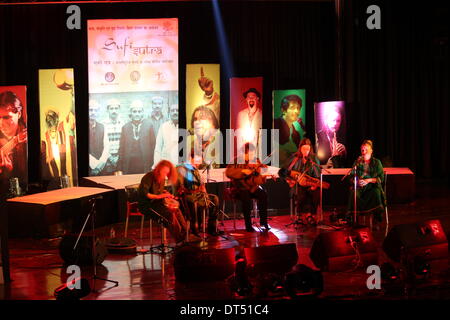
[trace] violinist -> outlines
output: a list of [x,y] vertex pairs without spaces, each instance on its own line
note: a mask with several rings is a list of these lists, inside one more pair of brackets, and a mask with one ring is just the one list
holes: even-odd
[[246,143],[243,147],[244,158],[239,161],[237,157],[233,164],[228,165],[225,173],[228,178],[230,178],[235,189],[236,198],[242,202],[246,231],[249,232],[254,232],[251,221],[251,217],[252,199],[256,199],[260,215],[260,224],[266,231],[270,229],[270,227],[267,222],[267,193],[261,186],[261,184],[265,183],[265,177],[261,175],[261,168],[264,167],[259,160],[255,158],[256,150],[255,146],[250,143]]
[[208,213],[207,216],[208,218],[207,233],[213,236],[221,234],[216,230],[219,204],[219,199],[217,195],[212,194],[208,194],[205,186],[203,182],[198,168],[201,164],[201,160],[195,159],[194,151],[193,148],[190,157],[190,163],[185,163],[181,164],[176,167],[178,174],[178,193],[183,199],[187,208],[185,213],[190,221],[191,231],[193,235],[200,237],[197,231],[201,228],[203,220],[201,215],[202,209],[206,209]]
[[[307,138],[303,138],[300,142],[298,150],[295,154],[292,155],[288,162],[288,166],[284,168],[280,169],[279,176],[284,178],[291,188],[291,194],[295,196],[297,204],[297,212],[299,216],[305,219],[307,223],[314,225],[316,224],[315,217],[320,201],[320,189],[318,185],[303,185],[298,182],[298,178],[310,178],[320,179],[321,170],[318,159],[314,154],[311,141]],[[297,172],[301,176],[293,178],[292,176],[292,172]]]

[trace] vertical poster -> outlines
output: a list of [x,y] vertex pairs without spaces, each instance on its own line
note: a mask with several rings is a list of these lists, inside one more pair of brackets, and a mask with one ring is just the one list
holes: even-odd
[[186,125],[190,134],[187,143],[186,151],[190,154],[193,152],[195,162],[208,164],[212,162],[217,166],[221,164],[221,154],[220,150],[221,146],[220,131],[220,64],[186,64]]
[[316,136],[316,148],[318,157],[322,165],[328,168],[335,168],[344,167],[347,152],[346,149],[346,126],[345,105],[345,101],[330,101],[328,102],[319,102],[314,104]]
[[110,175],[119,170],[124,174],[143,173],[148,172],[159,160],[166,159],[176,164],[178,159],[178,19],[174,18],[159,19],[88,20],[89,110],[89,175]]
[[280,165],[284,166],[289,159],[297,150],[301,139],[305,136],[306,130],[305,124],[306,104],[305,96],[306,94],[305,89],[293,89],[291,90],[275,90],[272,92],[273,114],[273,128],[279,130],[279,157]]
[[39,71],[39,93],[40,115],[40,129],[41,147],[40,151],[41,165],[41,178],[44,183],[49,183],[48,188],[51,189],[68,186],[75,186],[78,184],[77,159],[76,126],[75,113],[75,101],[74,97],[75,91],[73,69],[43,69]]
[[235,146],[238,153],[242,150],[243,144],[248,143],[254,146],[258,157],[261,153],[262,143],[261,129],[262,129],[262,109],[263,105],[262,100],[263,77],[257,77],[253,78],[230,78],[230,101],[231,105],[230,116],[230,128],[235,130],[237,139]]
[[26,86],[1,86],[0,89],[0,193],[2,196],[6,195],[10,196],[19,195],[26,191],[26,186],[28,178],[28,166],[27,121],[27,113]]

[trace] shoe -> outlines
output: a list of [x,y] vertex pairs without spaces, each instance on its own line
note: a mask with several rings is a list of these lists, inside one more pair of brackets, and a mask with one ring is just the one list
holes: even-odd
[[266,222],[265,224],[261,224],[262,228],[266,230],[264,231],[267,231],[271,229],[271,228]]
[[255,232],[255,231],[253,227],[246,227],[246,231],[249,232]]
[[224,232],[220,230],[216,231],[217,230],[208,230],[208,234],[212,236],[219,236],[224,234]]

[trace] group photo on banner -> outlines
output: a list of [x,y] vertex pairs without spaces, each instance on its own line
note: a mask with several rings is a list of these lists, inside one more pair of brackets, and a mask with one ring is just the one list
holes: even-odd
[[237,150],[241,150],[245,143],[249,143],[255,148],[257,157],[261,155],[262,141],[262,136],[261,132],[262,126],[263,105],[262,101],[263,77],[255,77],[253,78],[230,78],[230,100],[231,104],[230,117],[230,128],[235,130],[236,140],[234,153],[232,154],[236,155]]
[[301,140],[303,139],[306,133],[305,120],[306,112],[305,89],[294,89],[292,90],[275,90],[272,92],[273,114],[273,128],[279,130],[279,161],[281,166],[285,165],[289,159],[297,150]]
[[9,196],[18,196],[25,192],[28,181],[28,144],[27,119],[26,86],[1,86],[0,89],[0,193],[4,196],[9,194]]
[[89,176],[111,175],[117,172],[124,174],[148,173],[160,160],[166,159],[175,164],[178,162],[178,116],[179,112],[178,99],[178,19],[174,18],[160,19],[88,20],[89,98]]
[[321,164],[326,168],[336,168],[345,167],[347,154],[346,141],[346,126],[345,105],[345,101],[329,101],[327,102],[318,102],[314,104],[315,120],[315,126],[316,130],[315,134],[316,140],[316,146],[317,154]]
[[41,179],[43,183],[49,190],[64,187],[74,186],[78,185],[77,152],[75,107],[75,103],[74,92],[75,94],[73,69],[43,69],[39,71],[39,94],[40,116],[40,128],[41,146],[40,150],[41,166]]
[[220,64],[186,64],[186,126],[189,134],[186,145],[186,152],[190,154],[192,151],[195,163],[211,165],[216,168],[220,165],[222,152],[221,151],[222,143],[220,131]]

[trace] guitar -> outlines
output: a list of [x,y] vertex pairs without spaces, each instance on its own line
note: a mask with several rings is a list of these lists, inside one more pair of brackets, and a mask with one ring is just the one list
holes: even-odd
[[[315,178],[301,172],[291,170],[290,173],[290,177],[291,179],[296,181],[300,185],[306,187],[311,187],[315,188],[320,187],[320,179]],[[328,182],[322,181],[322,187],[323,189],[327,189],[331,186]]]
[[0,149],[0,154],[3,156],[0,158],[0,174],[3,170],[1,168],[4,167],[11,167],[9,170],[13,169],[12,168],[11,161],[11,154],[12,154],[15,147],[19,144],[27,141],[27,129],[25,128],[20,132],[10,140],[5,143]]

